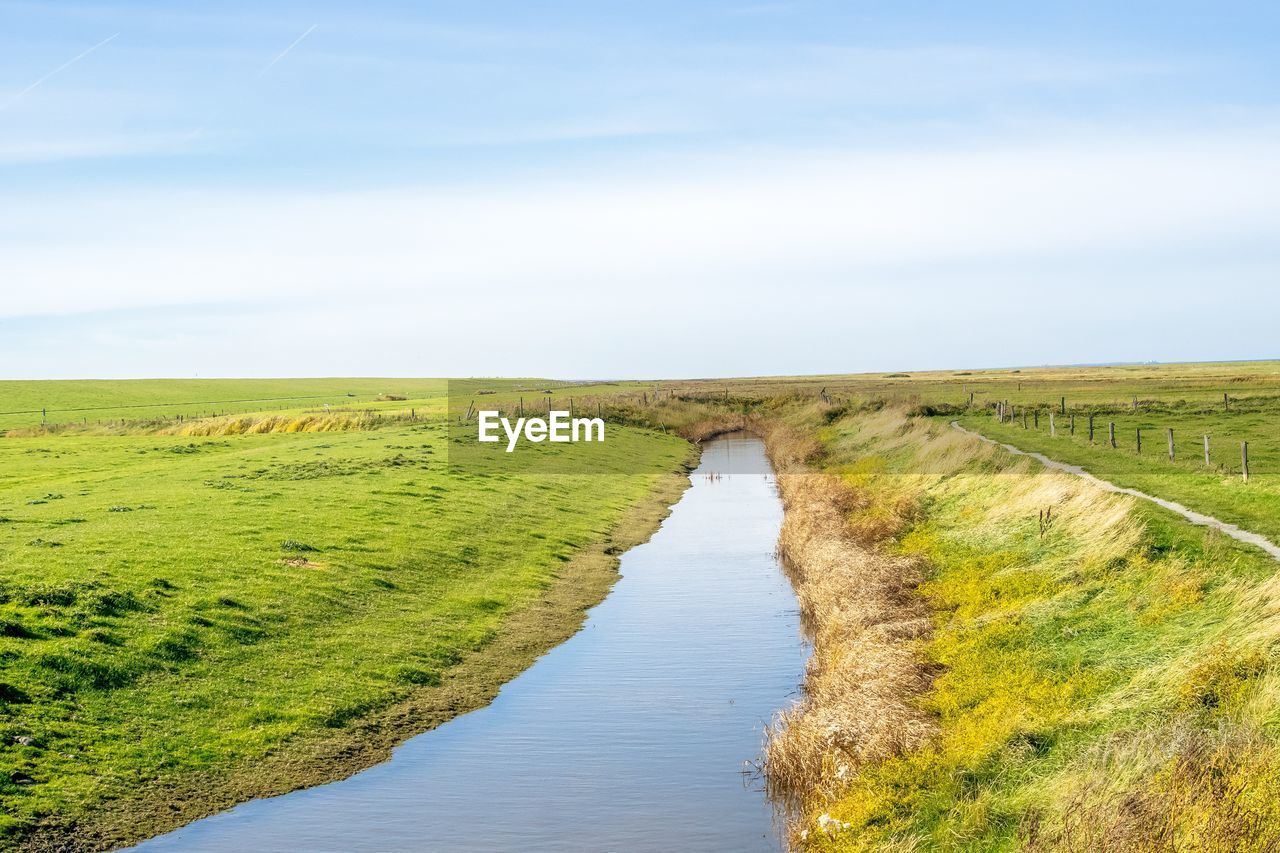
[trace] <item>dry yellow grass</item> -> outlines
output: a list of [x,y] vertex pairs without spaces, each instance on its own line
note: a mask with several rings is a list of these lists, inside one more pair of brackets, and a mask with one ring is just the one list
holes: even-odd
[[804,699],[778,716],[769,729],[765,754],[766,779],[772,793],[802,810],[835,796],[859,766],[922,745],[932,734],[935,727],[914,700],[929,687],[929,672],[913,651],[913,643],[931,628],[925,603],[913,593],[923,576],[917,559],[889,555],[876,545],[896,532],[915,509],[909,501],[898,500],[877,526],[859,525],[854,517],[870,508],[870,497],[837,475],[814,472],[805,463],[817,448],[811,436],[777,426],[767,435],[786,512],[778,548],[797,594],[803,619],[815,648],[806,670]]
[[154,419],[87,424],[70,423],[8,430],[2,434],[9,438],[26,438],[59,435],[167,435],[201,437],[270,433],[335,432],[371,429],[410,419],[406,414],[397,412],[385,413],[368,410],[338,410],[334,411],[288,414],[248,414],[206,417],[182,420]]
[[247,415],[186,421],[158,431],[158,434],[205,437],[247,434],[348,431],[374,428],[382,421],[382,416],[372,412],[338,412],[295,415]]

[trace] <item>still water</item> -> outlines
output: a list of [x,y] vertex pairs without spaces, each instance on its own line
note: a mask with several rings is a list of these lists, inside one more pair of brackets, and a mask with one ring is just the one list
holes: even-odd
[[743,851],[780,849],[772,809],[759,785],[743,774],[760,755],[764,727],[776,711],[794,700],[807,654],[793,594],[773,555],[782,512],[769,465],[759,440],[733,435],[708,443],[690,486],[654,538],[621,557],[621,579],[606,600],[592,610],[583,629],[504,687],[493,703],[405,742],[387,762],[339,782],[245,804],[142,844],[138,851]]

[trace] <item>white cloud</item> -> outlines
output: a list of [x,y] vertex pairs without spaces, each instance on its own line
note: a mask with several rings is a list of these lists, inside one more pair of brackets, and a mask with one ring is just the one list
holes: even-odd
[[[557,373],[567,375],[779,372],[898,365],[1066,360],[1147,355],[1168,332],[1199,320],[1206,287],[1215,298],[1258,292],[1280,272],[1273,248],[1280,216],[1280,160],[1267,127],[1209,132],[1096,133],[912,151],[778,151],[645,168],[635,164],[551,179],[372,192],[299,193],[244,191],[11,196],[0,215],[0,321],[49,317],[163,309],[198,318],[212,304],[230,307],[189,331],[228,372]],[[327,357],[296,351],[296,338],[318,329],[341,330],[344,349]],[[1051,342],[1028,331],[1052,322],[1074,325],[1073,335]],[[151,321],[140,314],[109,342],[112,353]],[[1236,355],[1249,336],[1205,336]],[[200,368],[194,349],[164,365]],[[83,335],[84,359],[108,343]],[[838,320],[843,338],[812,331]],[[993,337],[974,333],[994,323],[1006,331]],[[1262,297],[1254,316],[1279,308]],[[548,344],[531,357],[530,334]],[[1122,354],[1098,345],[1111,334]],[[560,344],[541,329],[571,333]],[[141,341],[135,355],[165,345]]]
[[[354,286],[372,296],[463,286],[509,292],[531,286],[608,288],[613,284],[664,289],[775,281],[779,275],[827,278],[889,269],[965,263],[996,263],[1106,253],[1165,256],[1226,243],[1273,241],[1280,217],[1280,158],[1264,129],[1248,132],[1095,136],[916,152],[784,152],[689,164],[655,174],[628,169],[510,185],[492,183],[379,192],[279,193],[261,191],[77,194],[12,196],[0,217],[0,229],[13,236],[0,258],[0,277],[7,289],[0,317],[225,300],[285,300],[346,293]],[[443,297],[466,302],[472,294]]]

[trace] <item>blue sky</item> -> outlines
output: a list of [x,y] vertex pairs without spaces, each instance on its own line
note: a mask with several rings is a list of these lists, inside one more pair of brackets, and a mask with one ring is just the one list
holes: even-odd
[[1280,306],[1280,126],[1276,110],[1280,8],[1265,3],[863,3],[841,2],[7,3],[0,6],[0,376],[416,375],[711,376],[1107,361],[1268,357]]

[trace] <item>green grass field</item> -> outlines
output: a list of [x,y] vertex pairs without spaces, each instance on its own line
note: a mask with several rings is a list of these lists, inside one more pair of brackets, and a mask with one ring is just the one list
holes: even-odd
[[[338,432],[199,437],[145,434],[55,434],[0,439],[0,736],[0,828],[15,838],[43,823],[91,828],[100,809],[155,782],[252,773],[255,760],[334,737],[463,671],[469,658],[501,637],[514,616],[540,598],[575,555],[604,540],[626,514],[691,457],[689,444],[656,431],[618,428],[607,448],[625,474],[573,477],[451,471],[445,467],[445,429],[438,417]],[[47,400],[62,414],[88,404],[130,419],[182,412],[195,416],[212,401],[271,394],[289,407],[314,393],[340,404],[342,388],[355,388],[369,404],[377,394],[439,396],[444,386],[436,380],[133,384],[33,383],[14,398],[11,385],[0,389],[0,409],[14,410]],[[479,674],[472,689],[482,702],[501,673]],[[150,818],[143,808],[135,832],[144,835]],[[570,631],[580,614],[557,614]]]
[[[369,764],[399,739],[482,703],[541,650],[568,635],[612,579],[611,554],[651,529],[695,450],[685,440],[741,423],[791,431],[820,468],[852,489],[847,520],[889,559],[917,560],[928,569],[911,595],[927,604],[933,628],[909,647],[931,687],[915,701],[934,732],[926,745],[865,762],[838,751],[805,806],[808,847],[850,849],[896,843],[968,849],[1071,848],[1117,832],[1245,845],[1273,837],[1234,820],[1280,822],[1265,803],[1280,798],[1280,757],[1271,608],[1275,561],[1146,504],[1117,503],[951,431],[949,420],[1280,539],[1280,364],[1243,363],[579,384],[530,380],[282,380],[1,384],[0,457],[0,826],[14,844],[92,839],[91,847],[132,840],[242,799],[322,781]],[[454,425],[473,405],[532,414],[569,401],[611,421],[611,443],[591,449],[598,474],[535,473],[496,453],[449,467]],[[823,833],[816,817],[828,812],[859,832]],[[880,713],[853,696],[849,728]],[[1251,480],[1239,477],[1239,442],[1250,444]],[[1018,416],[998,424],[992,406],[1007,399]],[[1166,428],[1175,429],[1176,459],[1167,459]],[[552,470],[567,451],[543,445]],[[1211,434],[1211,464],[1204,463],[1201,435]],[[1117,423],[1117,449],[1106,442],[1108,422]]]
[[387,395],[421,399],[443,396],[447,382],[439,379],[343,379],[245,379],[0,381],[0,430],[40,426],[43,417],[49,424],[69,424],[157,418],[192,417],[250,412],[314,409],[330,406],[367,406]]
[[[1095,415],[1095,438],[1089,443],[1085,414],[1076,415],[1076,433],[1073,437],[1058,416],[1056,435],[1051,435],[1046,414],[1041,415],[1039,429],[1031,419],[1023,430],[1020,418],[1001,424],[992,416],[970,415],[958,419],[963,425],[1023,449],[1040,452],[1055,459],[1082,466],[1099,477],[1169,499],[1280,541],[1280,405],[1273,410],[1207,414],[1169,406]],[[1248,442],[1250,479],[1246,484],[1241,477],[1241,442]],[[1169,460],[1167,430],[1174,429],[1174,460]],[[1115,423],[1117,448],[1110,447],[1108,424]],[[1210,463],[1205,464],[1203,438],[1210,435]],[[1137,449],[1137,429],[1142,430],[1142,452]]]

